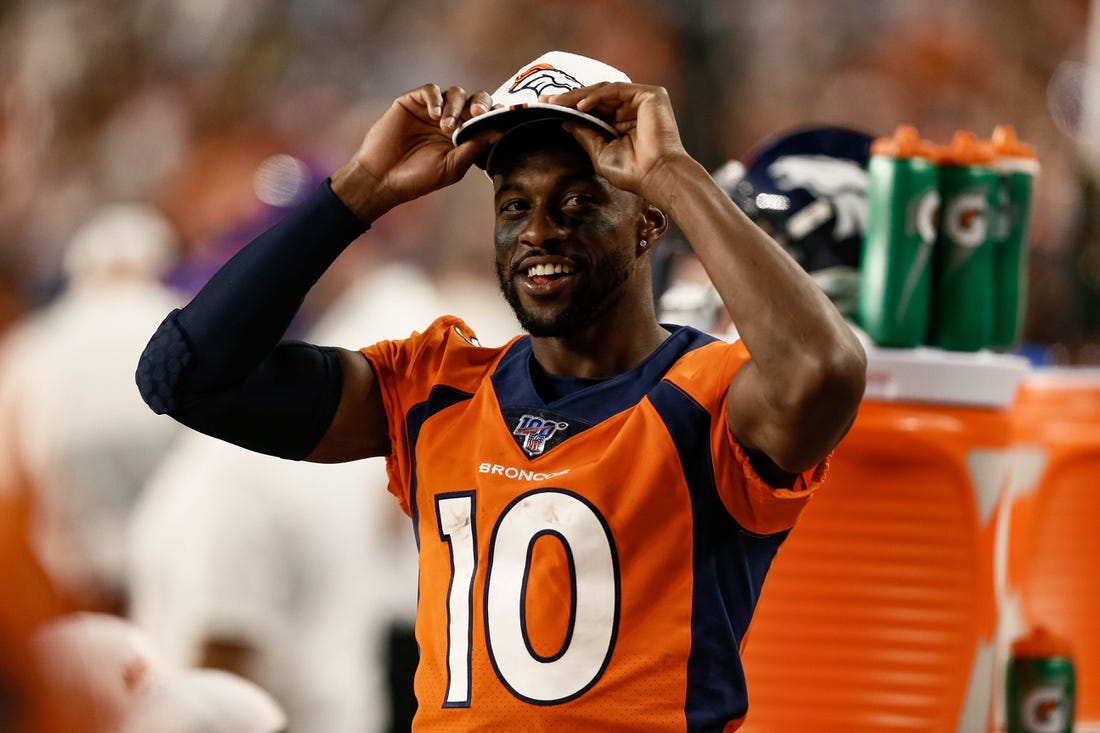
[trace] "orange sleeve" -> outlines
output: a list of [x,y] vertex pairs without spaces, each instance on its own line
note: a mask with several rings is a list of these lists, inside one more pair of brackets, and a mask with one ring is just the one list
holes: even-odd
[[476,343],[476,338],[463,321],[455,316],[442,316],[434,321],[423,333],[415,332],[405,339],[383,341],[360,350],[370,363],[380,388],[387,418],[391,450],[386,460],[390,492],[395,495],[405,513],[410,514],[409,493],[412,477],[412,466],[409,438],[406,427],[406,417],[410,409],[427,399],[433,386],[437,383],[449,339],[458,336],[470,343]]
[[732,516],[745,530],[759,534],[771,534],[790,529],[808,501],[825,480],[829,459],[799,475],[791,488],[777,488],[770,485],[755,472],[744,449],[730,430],[726,416],[729,386],[736,373],[751,357],[741,340],[730,345],[719,344],[708,347],[726,349],[725,354],[715,375],[711,366],[707,379],[708,403],[716,406],[712,412],[711,449],[716,485],[723,503]]
[[726,445],[715,450],[716,458],[716,475],[735,475],[739,478],[726,492],[720,479],[719,489],[722,500],[727,509],[743,528],[756,534],[771,534],[790,529],[812,496],[824,483],[828,469],[829,456],[816,466],[799,474],[791,488],[777,488],[770,485],[755,472],[744,449],[729,431],[727,424],[722,442]]
[[458,317],[446,315],[438,318],[422,333],[416,331],[406,339],[385,341],[363,348],[361,352],[371,365],[381,392],[387,419],[391,450],[386,458],[390,492],[395,495],[406,514],[410,514],[409,497],[413,468],[410,439],[407,430],[407,417],[412,409],[427,400],[433,388],[443,385],[473,393],[485,373],[487,366],[498,358],[504,349],[480,347],[473,331]]

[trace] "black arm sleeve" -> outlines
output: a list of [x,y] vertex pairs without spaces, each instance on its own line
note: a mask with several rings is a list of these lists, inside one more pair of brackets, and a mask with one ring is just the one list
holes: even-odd
[[343,376],[337,351],[299,342],[279,342],[310,288],[346,247],[368,228],[336,198],[327,182],[295,210],[240,251],[216,273],[187,306],[168,315],[149,342],[139,361],[135,380],[144,399],[155,412],[167,414],[194,429],[256,451],[293,459],[303,459],[317,445],[332,419],[340,398]]

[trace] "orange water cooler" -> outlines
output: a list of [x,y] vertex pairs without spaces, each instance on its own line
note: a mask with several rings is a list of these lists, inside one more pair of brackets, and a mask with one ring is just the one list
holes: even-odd
[[918,733],[981,733],[991,727],[998,627],[995,553],[1001,504],[1007,492],[1012,405],[1017,385],[1030,368],[1024,358],[992,353],[957,353],[927,348],[885,349],[868,346],[868,388],[855,424],[835,454],[825,489],[811,502],[774,561],[746,639],[745,659],[750,705],[744,730],[748,733]]
[[1004,620],[1001,643],[1002,650],[1030,628],[1041,625],[1068,642],[1076,671],[1076,731],[1100,731],[1100,369],[1039,368],[1020,384],[1013,416],[1013,479],[1006,508],[1007,565],[1004,583]]

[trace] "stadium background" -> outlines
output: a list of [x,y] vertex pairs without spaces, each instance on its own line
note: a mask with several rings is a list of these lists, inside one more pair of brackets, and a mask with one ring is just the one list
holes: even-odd
[[[49,296],[64,243],[97,204],[120,199],[154,198],[181,228],[184,245],[195,249],[249,208],[240,184],[252,162],[277,149],[298,153],[326,172],[350,153],[369,120],[399,92],[428,80],[494,89],[505,71],[551,47],[592,54],[630,71],[633,78],[668,86],[690,151],[709,167],[741,155],[765,136],[808,122],[847,124],[874,134],[888,134],[898,123],[913,122],[931,140],[946,142],[957,127],[988,134],[996,123],[1009,122],[1040,152],[1042,167],[1031,246],[1031,298],[1026,340],[1067,346],[1059,361],[1098,361],[1095,348],[1080,349],[1100,332],[1100,270],[1092,189],[1073,138],[1082,107],[1088,4],[1086,0],[928,0],[847,0],[808,4],[790,0],[745,0],[741,2],[631,0],[506,2],[490,0],[438,3],[421,0],[384,1],[71,0],[43,3],[8,1],[0,4],[0,76],[3,92],[0,182],[0,277],[4,294],[3,323]],[[405,246],[423,260],[480,249],[485,213],[457,195],[442,198]],[[432,247],[444,233],[433,221],[467,220],[469,226],[447,232],[448,247]]]

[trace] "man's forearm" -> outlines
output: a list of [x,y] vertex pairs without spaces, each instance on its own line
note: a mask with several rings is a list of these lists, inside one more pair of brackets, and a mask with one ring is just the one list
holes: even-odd
[[734,434],[749,450],[762,452],[778,467],[789,473],[799,472],[821,461],[849,429],[863,392],[866,366],[862,347],[844,319],[804,270],[770,237],[746,217],[694,160],[681,160],[661,171],[660,190],[669,214],[681,228],[708,273],[752,357],[731,385],[727,419]]
[[656,174],[651,182],[653,200],[676,222],[702,263],[752,356],[763,363],[784,360],[793,343],[800,349],[833,349],[838,337],[846,339],[850,331],[839,314],[809,276],[775,241],[752,222],[729,198],[696,161],[685,156],[672,162]]
[[343,250],[367,228],[344,206],[323,183],[321,188],[281,221],[255,239],[226,263],[178,315],[178,322],[190,342],[193,352],[194,364],[188,378],[193,386],[200,388],[221,386],[239,381],[271,350],[285,332],[307,293]]

